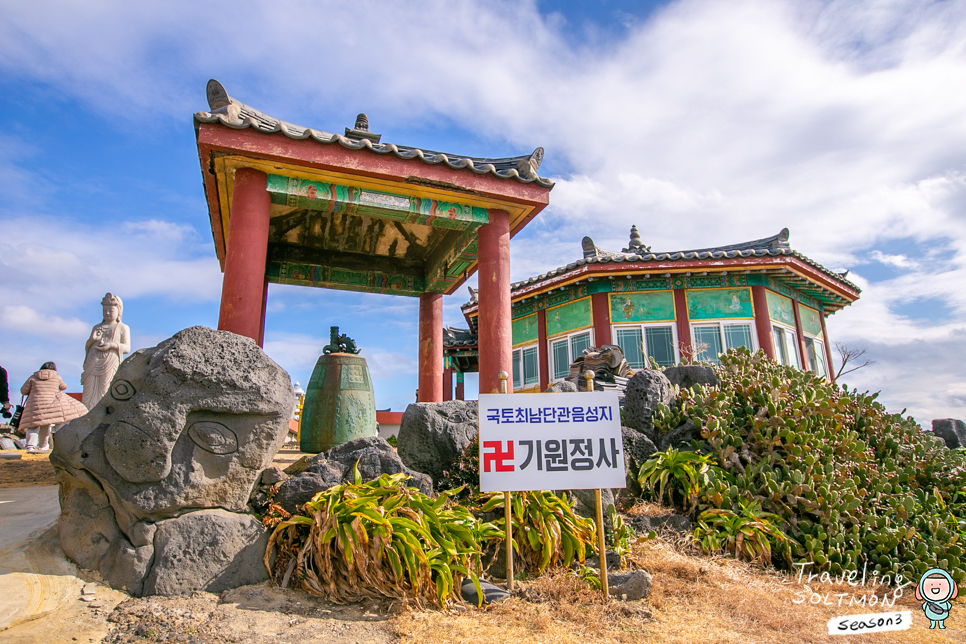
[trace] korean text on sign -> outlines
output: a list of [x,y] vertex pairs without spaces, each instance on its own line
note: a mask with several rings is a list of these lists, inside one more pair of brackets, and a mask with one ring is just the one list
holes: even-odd
[[625,470],[617,394],[612,392],[531,394],[485,394],[480,396],[480,452],[481,490],[486,491],[520,491],[524,490],[617,488],[625,486]]

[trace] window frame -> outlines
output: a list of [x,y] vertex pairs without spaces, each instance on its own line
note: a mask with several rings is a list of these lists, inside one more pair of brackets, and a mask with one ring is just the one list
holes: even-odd
[[574,357],[571,353],[571,337],[578,336],[584,334],[589,334],[589,346],[594,348],[595,344],[594,330],[591,326],[586,328],[555,336],[547,340],[547,345],[549,369],[549,380],[551,383],[558,382],[565,380],[567,376],[559,377],[555,377],[555,367],[554,344],[562,341],[566,341],[568,358],[567,367],[567,375],[569,375],[570,364],[574,361]]
[[770,320],[771,332],[773,343],[776,341],[775,330],[779,329],[786,333],[790,334],[791,340],[791,347],[794,352],[794,360],[789,363],[785,363],[778,360],[779,356],[779,348],[775,345],[776,361],[784,366],[790,366],[796,368],[800,371],[805,370],[802,360],[803,347],[799,341],[797,329],[792,326],[772,320]]
[[[732,326],[745,326],[749,327],[749,336],[752,344],[751,351],[753,353],[757,352],[760,348],[758,342],[757,334],[755,331],[755,322],[753,319],[744,318],[735,320],[724,320],[691,322],[689,325],[690,337],[693,347],[697,347],[696,333],[696,329],[700,327],[717,327],[723,353],[729,350],[725,333],[725,327]],[[692,359],[697,360],[697,354],[695,354]]]
[[[535,384],[539,390],[540,377],[539,358],[539,342],[534,342],[527,344],[523,344],[512,349],[511,358],[511,362],[512,368],[516,369],[518,356],[521,377],[519,386],[515,381],[514,374],[511,373],[511,380],[514,390],[524,390],[532,388]],[[524,356],[525,352],[533,349],[536,362],[535,378],[528,382],[526,376],[526,369]]]
[[666,321],[662,322],[635,323],[621,324],[611,324],[611,336],[613,344],[619,344],[617,340],[617,331],[621,329],[635,329],[641,331],[642,342],[644,351],[645,369],[649,368],[649,363],[648,359],[650,355],[648,350],[645,329],[650,328],[670,328],[672,341],[673,364],[680,364],[680,349],[677,331],[677,324],[672,321]]

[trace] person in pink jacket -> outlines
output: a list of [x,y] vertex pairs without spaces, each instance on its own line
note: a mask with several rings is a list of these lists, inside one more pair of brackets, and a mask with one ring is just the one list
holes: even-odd
[[52,362],[47,362],[25,382],[21,389],[21,393],[27,396],[19,426],[26,432],[28,453],[43,452],[49,450],[50,437],[60,425],[86,414],[88,410],[83,404],[62,391],[68,387],[56,371],[56,365]]

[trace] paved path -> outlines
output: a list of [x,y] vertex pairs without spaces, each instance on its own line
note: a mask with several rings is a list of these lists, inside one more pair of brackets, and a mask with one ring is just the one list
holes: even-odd
[[0,631],[51,612],[67,602],[75,600],[82,582],[73,574],[77,571],[66,559],[60,550],[56,530],[56,521],[60,512],[57,486],[37,486],[32,487],[0,489]]

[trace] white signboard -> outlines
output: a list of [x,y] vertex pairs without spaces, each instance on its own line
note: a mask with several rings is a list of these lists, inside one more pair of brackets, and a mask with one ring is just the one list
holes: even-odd
[[625,468],[617,392],[517,394],[480,394],[479,401],[480,491],[514,491],[625,488]]

